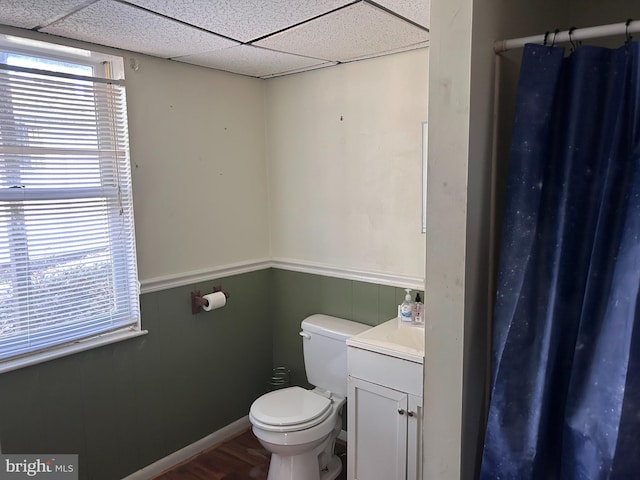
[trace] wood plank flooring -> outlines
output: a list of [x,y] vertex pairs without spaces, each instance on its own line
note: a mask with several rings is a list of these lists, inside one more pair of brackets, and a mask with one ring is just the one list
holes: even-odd
[[[154,478],[153,480],[266,480],[267,476],[270,454],[261,445],[249,429],[243,433],[198,455],[166,472]],[[336,452],[343,462],[343,469],[337,480],[346,480],[346,445],[342,442],[336,441]]]

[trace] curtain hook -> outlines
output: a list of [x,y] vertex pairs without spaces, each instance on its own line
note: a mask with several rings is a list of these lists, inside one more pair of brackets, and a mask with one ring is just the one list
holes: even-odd
[[630,33],[629,32],[629,28],[630,24],[633,20],[631,18],[627,19],[627,20],[625,24],[625,36],[626,38],[625,43],[629,44],[632,40],[632,37]]
[[580,40],[574,41],[572,37],[572,35],[577,28],[574,26],[572,27],[571,27],[568,33],[570,42],[572,47],[572,52],[576,50],[579,46],[581,46],[583,42]]
[[546,31],[544,37],[543,45],[546,46],[548,41],[548,37],[550,32],[548,31]]
[[572,35],[576,28],[575,26],[572,26],[569,30],[568,32],[569,38],[570,43],[572,48],[571,47],[571,52],[573,52],[575,51],[577,47],[572,38]]
[[554,30],[554,34],[551,46],[552,48],[555,44],[556,37],[559,32],[559,29],[556,28],[555,32]]

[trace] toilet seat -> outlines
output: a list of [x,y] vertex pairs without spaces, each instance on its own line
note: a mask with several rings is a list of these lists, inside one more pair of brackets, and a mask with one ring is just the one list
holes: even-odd
[[290,387],[266,394],[257,399],[252,405],[249,414],[251,422],[256,426],[268,431],[281,432],[295,431],[310,428],[324,421],[332,412],[330,399],[318,394],[300,387]]

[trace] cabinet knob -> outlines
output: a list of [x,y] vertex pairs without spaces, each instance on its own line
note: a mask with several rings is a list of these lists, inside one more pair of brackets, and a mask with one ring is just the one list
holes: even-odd
[[407,414],[409,417],[413,417],[415,414],[416,413],[412,411],[408,411]]
[[404,409],[398,409],[398,413],[401,415],[404,415],[405,411]]

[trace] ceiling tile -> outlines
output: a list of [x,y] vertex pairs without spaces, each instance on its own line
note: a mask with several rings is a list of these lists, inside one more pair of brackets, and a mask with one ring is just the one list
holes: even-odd
[[176,60],[197,65],[208,67],[251,76],[260,77],[304,68],[312,66],[327,65],[326,61],[283,53],[255,47],[242,45],[236,47],[177,58]]
[[321,0],[292,2],[291,0],[184,0],[179,2],[162,0],[126,0],[129,2],[200,27],[243,42],[250,41],[310,19],[350,3],[352,0]]
[[[0,23],[25,28],[44,26],[41,31],[66,37],[204,66],[262,78],[294,73],[332,65],[339,61],[351,61],[423,47],[428,44],[429,34],[425,26],[429,24],[429,0],[255,0],[0,0]],[[262,37],[267,37],[250,45],[240,45]]]
[[90,42],[138,52],[166,58],[225,48],[236,45],[237,43],[200,30],[116,1],[101,0],[43,29],[44,32]]
[[363,2],[351,6],[259,41],[256,45],[280,51],[317,58],[344,61],[373,54],[382,51],[388,51],[428,40],[428,32],[402,20],[388,12]]
[[430,28],[430,0],[376,0],[376,3],[402,16],[427,28]]
[[44,24],[49,20],[54,19],[71,11],[77,6],[87,2],[82,0],[48,0],[44,2],[40,0],[2,0],[0,8],[0,24],[30,29]]

